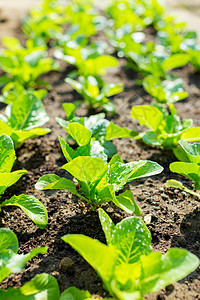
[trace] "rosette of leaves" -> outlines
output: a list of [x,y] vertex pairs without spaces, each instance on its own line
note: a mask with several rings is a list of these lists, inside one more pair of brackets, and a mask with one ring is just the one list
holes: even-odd
[[167,108],[157,104],[151,105],[153,106],[148,105],[134,106],[131,111],[131,116],[138,121],[140,125],[144,125],[150,129],[150,130],[139,134],[138,138],[142,138],[143,142],[149,145],[158,146],[162,148],[175,148],[178,144],[179,140],[184,140],[190,142],[200,141],[200,127],[192,127],[193,123],[192,119],[185,119],[181,121],[180,117],[177,114],[175,107],[171,103],[169,106],[169,111]]
[[56,64],[52,58],[47,57],[46,46],[39,46],[35,45],[33,40],[30,39],[26,41],[26,48],[22,47],[18,39],[14,37],[3,37],[2,42],[6,49],[2,50],[0,56],[0,68],[7,74],[0,77],[0,86],[2,87],[11,83],[17,82],[27,88],[30,87],[34,87],[38,85],[43,85],[50,88],[50,85],[46,82],[37,78],[43,74],[52,70],[58,70],[58,64]]
[[[200,190],[200,143],[198,143],[190,144],[185,141],[181,140],[179,143],[181,147],[182,148],[178,147],[173,150],[175,155],[181,161],[171,163],[169,167],[171,171],[179,174],[186,177],[194,182],[194,189],[196,190]],[[177,181],[178,180],[171,179],[166,182],[166,186],[169,187],[173,187],[181,189],[187,192],[196,196],[200,197],[200,195],[184,186],[181,182]]]
[[17,196],[15,195],[8,199],[2,200],[1,198],[6,190],[20,179],[22,175],[26,174],[28,172],[25,170],[19,170],[11,172],[11,170],[16,159],[14,147],[13,143],[10,137],[6,135],[1,135],[0,138],[0,183],[1,181],[0,188],[0,212],[3,207],[10,206],[16,206],[22,209],[35,224],[41,229],[45,228],[48,221],[48,217],[46,209],[42,203],[37,199],[33,196],[27,195],[22,194]]
[[44,96],[43,90],[35,91],[35,92],[23,90],[21,88],[21,92],[18,96],[17,100],[13,101],[13,99],[16,94],[16,90],[10,91],[7,96],[8,97],[3,96],[3,100],[6,102],[13,102],[6,107],[5,114],[0,114],[0,135],[5,134],[11,137],[14,143],[15,148],[19,148],[27,139],[43,135],[49,133],[51,130],[47,128],[39,128],[49,120],[42,102],[40,99]]
[[122,161],[119,155],[114,155],[109,163],[107,164],[100,158],[88,156],[80,156],[75,158],[61,167],[63,169],[69,172],[72,176],[76,178],[78,185],[63,177],[62,178],[54,174],[43,175],[36,184],[36,188],[41,190],[56,189],[62,189],[67,190],[89,203],[93,209],[105,202],[112,201],[119,207],[129,213],[134,213],[137,215],[141,215],[141,210],[135,202],[131,191],[127,190],[117,195],[116,193],[122,190],[126,183],[136,179],[154,175],[161,173],[163,169],[160,165],[155,162],[149,161],[148,160],[125,163]]
[[60,144],[64,155],[68,162],[78,156],[88,156],[99,157],[106,162],[110,158],[118,152],[115,146],[110,140],[117,138],[127,137],[131,138],[136,136],[138,133],[134,131],[130,130],[126,128],[122,128],[104,118],[106,114],[102,113],[88,117],[79,117],[75,116],[75,112],[76,106],[72,103],[64,103],[63,107],[66,113],[67,121],[60,118],[56,118],[57,122],[66,130],[68,134],[66,140],[72,139],[78,144],[78,148],[75,150],[71,147],[68,144],[63,138],[59,137]]
[[115,108],[114,103],[109,100],[109,97],[113,96],[123,91],[123,87],[122,84],[103,84],[103,87],[100,87],[98,81],[95,77],[91,76],[86,77],[80,76],[79,78],[78,76],[78,81],[68,78],[65,79],[65,83],[66,82],[72,86],[82,97],[87,104],[88,104],[89,108],[96,108],[101,107],[106,111],[111,113],[115,113]]
[[[104,286],[109,292],[113,299],[125,300],[130,299],[140,300],[144,299],[143,295],[156,292],[168,285],[183,278],[196,269],[199,264],[199,259],[194,255],[186,250],[182,249],[172,248],[164,255],[160,252],[152,252],[151,241],[151,236],[150,232],[143,221],[139,218],[135,217],[126,218],[116,225],[112,221],[108,215],[100,208],[99,213],[100,220],[106,239],[107,245],[91,238],[80,234],[68,235],[63,236],[62,239],[73,247],[96,271],[103,281]],[[87,299],[86,297],[81,299]]]

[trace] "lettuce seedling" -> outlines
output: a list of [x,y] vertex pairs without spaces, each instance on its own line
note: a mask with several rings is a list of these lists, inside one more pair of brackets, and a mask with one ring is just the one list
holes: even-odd
[[[179,162],[174,162],[170,164],[170,170],[173,172],[177,173],[186,177],[195,182],[194,183],[195,190],[200,190],[200,144],[198,143],[190,144],[182,140],[183,141],[179,141],[181,148],[178,147],[174,149],[174,153],[179,160],[182,160]],[[200,197],[200,194],[198,194],[182,185],[183,184],[176,180],[169,180],[165,183],[167,187],[172,187],[179,188],[183,190],[196,196]]]
[[157,32],[157,38],[159,43],[167,49],[173,54],[186,52],[191,49],[195,49],[196,48],[197,38],[197,33],[192,31],[183,31],[184,28],[181,27],[182,23],[178,23],[180,24],[169,24],[166,26],[162,28],[162,30]]
[[[82,118],[76,117],[72,118],[70,121],[66,121],[60,118],[56,118],[57,122],[68,132],[67,140],[72,139],[75,141],[78,146],[75,151],[72,147],[71,148],[68,144],[63,138],[59,137],[60,144],[64,155],[68,162],[76,157],[81,156],[87,156],[100,157],[103,161],[107,162],[108,158],[111,158],[115,153],[116,155],[117,150],[113,143],[105,140],[105,132],[108,125],[109,121],[105,119],[105,114],[101,113],[102,114],[93,115],[89,117],[80,117]],[[67,103],[63,105],[66,108],[72,105]],[[69,111],[67,108],[67,114]]]
[[134,106],[131,111],[131,116],[135,119],[137,119],[140,125],[144,125],[150,129],[150,131],[145,131],[139,135],[143,142],[149,145],[159,146],[163,148],[175,148],[178,144],[179,140],[192,141],[200,141],[200,127],[192,127],[193,121],[190,119],[184,119],[182,122],[180,118],[177,114],[175,107],[171,103],[169,106],[169,111],[163,106],[156,104],[152,106],[146,105]]
[[[91,46],[80,45],[75,41],[71,41],[64,44],[61,49],[57,49],[55,52],[55,57],[63,60],[72,65],[76,67],[77,71],[73,72],[73,76],[81,75],[85,77],[91,76],[96,78],[99,81],[101,81],[100,76],[106,75],[106,69],[118,66],[118,61],[115,57],[108,55],[103,55],[104,49],[105,44],[99,43],[89,45]],[[72,77],[71,73],[69,77]]]
[[[30,253],[23,255],[25,254],[17,254],[19,245],[18,244],[18,240],[16,235],[10,230],[6,228],[0,228],[0,282],[2,281],[12,273],[18,273],[25,267],[26,263],[36,255],[40,253],[44,253],[44,255],[47,251],[48,247],[42,247],[33,249]],[[3,291],[0,291],[0,296],[2,292]]]
[[[49,274],[44,273],[36,275],[33,279],[32,279],[28,282],[25,283],[22,287],[18,288],[10,288],[6,290],[0,290],[0,299],[3,300],[11,300],[15,299],[24,300],[31,300],[35,299],[40,300],[66,300],[66,298],[61,296],[60,293],[58,283],[55,277]],[[76,300],[80,300],[82,298],[80,298]]]
[[[0,138],[0,180],[1,184],[0,189],[0,199],[8,187],[12,186],[15,183],[20,179],[22,175],[26,174],[28,172],[25,170],[20,170],[12,172],[11,171],[16,158],[15,153],[14,146],[12,141],[10,137],[6,135],[1,135]],[[48,217],[46,209],[42,203],[37,199],[33,196],[22,194],[18,196],[15,195],[10,198],[0,202],[0,212],[2,207],[9,206],[16,206],[22,209],[31,219],[38,227],[42,229],[45,228],[48,221]]]
[[2,50],[0,56],[0,66],[4,72],[8,74],[0,77],[0,86],[13,82],[17,82],[27,88],[30,87],[34,87],[41,84],[47,87],[50,87],[50,85],[44,81],[38,79],[39,76],[43,74],[52,70],[58,70],[58,66],[52,58],[47,57],[46,46],[35,46],[33,40],[26,40],[26,48],[22,47],[18,39],[14,37],[3,37],[2,42],[6,49]]
[[27,97],[27,96],[30,92],[36,96],[36,97],[42,101],[46,97],[47,93],[47,90],[43,89],[33,90],[35,89],[31,88],[26,89],[20,84],[16,82],[17,83],[10,84],[5,88],[2,89],[2,94],[0,97],[0,102],[2,102],[6,104],[10,104],[18,100],[22,95]]
[[150,232],[143,221],[136,217],[131,217],[124,219],[119,223],[115,225],[107,214],[100,208],[99,215],[103,230],[105,234],[107,245],[103,244],[97,240],[91,238],[80,234],[68,235],[63,236],[62,239],[73,247],[96,271],[103,281],[104,287],[108,290],[110,295],[115,299],[125,300],[129,299],[142,300],[144,294],[156,292],[168,285],[183,278],[196,269],[199,264],[199,259],[194,255],[186,250],[182,249],[172,248],[164,255],[160,252],[152,252],[151,241],[151,236]]
[[65,23],[64,16],[63,6],[64,2],[55,0],[54,1],[44,0],[41,5],[36,8],[32,9],[27,17],[23,18],[22,23],[22,28],[24,32],[28,38],[33,39],[39,42],[39,43],[43,42],[45,44],[49,42],[50,40],[55,38],[58,33],[62,33],[63,31],[62,25]]
[[98,82],[95,77],[91,76],[86,77],[80,76],[77,81],[74,80],[66,77],[65,82],[66,82],[72,86],[83,98],[89,106],[89,108],[93,108],[102,107],[105,111],[113,113],[115,112],[115,108],[113,102],[112,102],[107,98],[113,96],[123,91],[123,87],[122,84],[104,84],[102,88],[100,88]]
[[172,104],[176,102],[184,99],[188,97],[188,93],[184,91],[183,84],[183,82],[181,78],[171,78],[163,81],[159,78],[150,75],[145,77],[142,83],[144,88],[157,102],[161,103]]
[[[42,135],[49,133],[51,130],[47,128],[42,128],[38,127],[41,126],[49,120],[42,102],[38,97],[42,98],[44,96],[43,92],[39,91],[33,92],[29,91],[21,90],[21,94],[19,95],[17,100],[7,106],[5,111],[5,115],[0,114],[0,134],[5,134],[11,137],[14,143],[15,148],[19,148],[23,144],[25,140]],[[13,98],[16,92],[10,93],[8,98]]]
[[77,196],[90,203],[93,209],[105,202],[113,201],[117,206],[129,213],[134,213],[137,215],[141,215],[141,210],[135,202],[131,191],[128,190],[118,195],[116,193],[123,189],[126,183],[136,179],[154,175],[161,173],[163,169],[160,165],[155,162],[144,160],[146,161],[141,161],[125,163],[122,161],[119,155],[114,155],[109,164],[107,164],[100,158],[88,156],[79,156],[62,166],[62,168],[69,172],[78,181],[78,186],[74,184],[71,180],[52,174],[45,175],[40,178],[36,184],[36,188],[41,190],[54,189],[64,189],[68,190]]
[[64,103],[63,107],[65,110],[67,118],[67,121],[60,118],[56,118],[57,122],[68,132],[68,136],[65,138],[68,140],[72,138],[79,146],[76,151],[67,144],[66,141],[59,137],[60,144],[64,155],[68,162],[72,159],[78,156],[87,156],[99,157],[106,162],[108,158],[112,158],[112,156],[118,152],[115,146],[110,140],[116,138],[120,138],[124,137],[131,138],[135,137],[138,133],[134,131],[130,130],[126,128],[122,128],[104,118],[106,114],[102,113],[88,117],[79,117],[75,116],[75,112],[76,106],[72,103]]

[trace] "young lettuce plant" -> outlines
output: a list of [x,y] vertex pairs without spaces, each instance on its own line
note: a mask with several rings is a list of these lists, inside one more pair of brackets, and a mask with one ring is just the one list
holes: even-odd
[[[32,251],[26,254],[18,254],[18,246],[19,248],[18,240],[15,234],[10,230],[6,228],[0,228],[0,282],[13,273],[18,273],[23,270],[27,262],[40,253],[45,254],[47,251],[48,247],[41,247],[33,249]],[[0,289],[0,299],[3,300],[13,300],[11,299],[29,300],[33,299],[44,300],[44,299],[49,300],[61,299],[60,297],[60,293],[57,281],[53,276],[44,273],[37,275],[30,281],[26,283],[20,288],[10,288],[6,290]]]
[[[30,260],[36,255],[40,253],[46,254],[48,247],[41,247],[33,249],[30,253],[23,255],[25,254],[17,254],[19,245],[18,242],[17,236],[10,230],[6,228],[0,228],[0,278],[0,282],[2,281],[12,273],[18,273],[25,267],[26,263]],[[1,294],[5,293],[1,289],[0,291],[0,297],[2,300]],[[7,298],[3,297],[3,299],[9,299]]]
[[[38,97],[42,98],[45,94],[39,90],[34,92],[29,91],[21,90],[21,94],[19,95],[17,100],[7,106],[5,111],[5,115],[0,114],[0,135],[5,134],[11,137],[14,143],[15,148],[19,148],[27,139],[43,135],[49,133],[51,130],[47,128],[42,128],[38,127],[41,126],[49,120],[42,102]],[[15,91],[13,95],[10,91],[8,99],[9,97],[9,100],[11,96],[12,100],[15,95]]]
[[190,119],[184,119],[182,122],[180,118],[177,114],[175,107],[171,103],[169,106],[169,110],[161,105],[156,104],[151,106],[149,105],[134,106],[131,111],[131,116],[138,121],[140,125],[144,125],[150,129],[150,131],[146,131],[140,134],[139,135],[143,142],[149,145],[159,146],[162,148],[167,148],[172,149],[178,145],[179,140],[183,140],[192,142],[200,140],[200,127],[192,127],[193,121]]
[[36,188],[41,190],[54,189],[66,189],[87,202],[95,209],[103,203],[111,201],[115,203],[119,207],[129,213],[134,213],[137,215],[141,215],[141,210],[135,202],[131,191],[127,190],[117,196],[116,193],[123,189],[126,183],[136,179],[154,175],[161,173],[163,169],[160,165],[155,162],[144,160],[146,161],[141,161],[125,163],[122,161],[119,155],[115,155],[107,165],[101,158],[99,158],[88,156],[78,156],[61,167],[69,172],[72,176],[76,178],[78,185],[75,185],[72,181],[65,178],[62,178],[54,174],[43,175],[36,184]]
[[[28,172],[25,170],[20,170],[12,172],[11,171],[16,158],[15,153],[14,146],[12,141],[10,137],[6,135],[1,135],[0,138],[0,180],[1,184],[0,191],[0,199],[6,190],[20,179],[22,175],[26,174]],[[0,202],[0,212],[3,207],[10,206],[16,206],[22,209],[31,219],[38,227],[42,229],[45,228],[48,221],[48,217],[46,209],[42,203],[37,199],[33,196],[22,194],[18,196],[15,195],[10,198]]]
[[96,78],[100,83],[101,81],[100,76],[106,75],[106,69],[118,66],[118,60],[114,57],[110,55],[104,55],[104,46],[102,49],[102,43],[92,44],[87,47],[83,44],[84,45],[80,45],[75,41],[71,41],[64,44],[61,49],[57,49],[55,52],[55,57],[63,60],[72,65],[76,67],[77,71],[73,71],[70,77],[75,77],[78,75],[85,77],[91,76]]
[[42,42],[45,44],[50,42],[51,39],[55,39],[55,36],[63,32],[62,26],[65,22],[63,16],[63,7],[64,1],[55,1],[44,0],[41,5],[36,8],[32,9],[27,17],[23,18],[22,23],[22,28],[24,32],[29,39],[33,39],[41,43]]
[[[194,181],[194,186],[195,190],[200,190],[200,144],[198,143],[190,144],[185,141],[182,140],[178,142],[181,146],[181,148],[178,147],[174,149],[174,153],[176,156],[180,161],[181,162],[174,162],[170,164],[170,169],[171,171],[179,174],[184,176],[193,181]],[[200,195],[184,186],[182,183],[176,180],[172,179],[167,181],[166,184],[167,187],[173,187],[181,189],[200,198]]]
[[159,78],[157,78],[151,75],[145,77],[142,83],[144,88],[156,101],[156,102],[161,103],[172,104],[176,102],[184,99],[188,97],[188,93],[184,91],[183,84],[183,82],[181,78],[172,78],[164,80],[163,81]]
[[107,120],[104,113],[102,113],[88,117],[79,117],[75,116],[76,106],[72,103],[64,103],[63,107],[66,113],[67,121],[60,118],[56,118],[57,122],[66,130],[68,134],[66,140],[73,139],[77,143],[79,147],[75,150],[66,143],[66,141],[59,137],[60,144],[64,155],[68,162],[78,156],[88,156],[99,157],[106,162],[110,158],[118,152],[115,146],[110,140],[117,138],[125,137],[132,138],[139,134],[134,131],[130,130],[126,128],[122,128]]
[[33,90],[35,89],[31,88],[26,89],[20,84],[16,82],[17,83],[10,84],[5,88],[2,89],[2,94],[0,97],[0,102],[2,102],[6,104],[10,104],[16,101],[22,97],[22,95],[27,98],[30,92],[36,96],[36,97],[42,101],[46,97],[47,93],[47,90],[43,89]]
[[58,66],[52,58],[47,57],[46,46],[35,46],[33,40],[26,40],[26,48],[22,47],[18,39],[14,37],[3,37],[2,42],[6,49],[2,50],[0,56],[0,66],[4,72],[9,75],[2,75],[0,78],[0,86],[2,87],[10,83],[17,82],[24,86],[26,88],[30,87],[34,87],[41,84],[47,87],[50,87],[50,85],[44,81],[37,78],[43,74],[52,70],[58,70]]
[[105,288],[114,299],[125,300],[142,300],[144,294],[156,292],[168,285],[183,278],[196,269],[199,264],[199,259],[194,255],[186,250],[182,249],[172,248],[164,255],[160,252],[152,252],[151,241],[151,236],[150,232],[143,221],[139,218],[135,217],[126,218],[116,225],[112,221],[108,215],[100,208],[99,213],[100,220],[107,241],[107,245],[103,244],[97,240],[91,238],[80,234],[68,235],[63,236],[62,239],[73,247],[96,271],[101,278]]
[[88,104],[89,108],[95,108],[102,107],[105,111],[109,112],[114,113],[115,111],[114,103],[107,98],[115,95],[123,91],[123,87],[122,84],[106,84],[104,83],[102,88],[100,88],[98,81],[95,77],[91,76],[86,77],[80,76],[77,81],[74,80],[66,77],[65,82],[66,82],[72,86],[83,98],[86,102]]

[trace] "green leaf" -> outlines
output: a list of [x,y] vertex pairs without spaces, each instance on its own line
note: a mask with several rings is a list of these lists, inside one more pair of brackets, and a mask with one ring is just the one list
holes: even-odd
[[15,145],[15,148],[19,148],[24,142],[26,140],[30,138],[32,138],[44,135],[51,132],[51,130],[47,128],[33,128],[33,129],[21,131],[13,131],[13,134],[12,132],[11,137]]
[[200,162],[199,164],[195,163],[179,162],[175,162],[170,164],[170,169],[171,171],[182,175],[194,181],[196,190],[200,190]]
[[157,129],[161,122],[163,118],[163,115],[161,111],[157,108],[153,106],[143,105],[139,106],[134,106],[131,111],[131,114],[132,118],[137,119],[140,124],[140,125],[144,125],[154,131],[157,130]]
[[80,146],[84,146],[89,143],[92,135],[91,131],[86,128],[82,125],[76,122],[72,122],[74,123],[69,123],[68,128],[68,132],[77,143]]
[[142,136],[142,138],[143,142],[149,145],[160,146],[162,145],[162,140],[158,139],[158,137],[156,133],[152,131],[149,131],[145,132]]
[[4,250],[0,252],[0,282],[3,280],[12,273],[18,273],[25,267],[26,263],[36,255],[40,253],[44,253],[44,255],[47,251],[48,247],[42,247],[38,248],[35,248],[29,253],[25,255],[21,254],[21,255],[15,253],[11,250]]
[[138,132],[130,130],[125,127],[122,128],[118,126],[112,122],[110,122],[110,123],[106,128],[106,135],[105,139],[107,140],[111,140],[115,138],[132,138],[138,135]]
[[14,66],[14,65],[13,59],[10,58],[5,56],[0,56],[0,65],[2,69],[6,72],[10,72],[8,71],[11,70]]
[[16,158],[15,154],[14,145],[10,137],[6,135],[1,135],[0,138],[0,173],[6,172],[10,172],[12,168]]
[[[164,168],[157,163],[149,160],[145,160],[147,161],[143,161],[142,160],[143,164],[138,166],[138,167],[134,172],[129,179],[129,181],[144,177],[156,175],[162,173],[163,169]],[[139,162],[141,162],[140,160]]]
[[102,94],[105,94],[106,97],[109,97],[117,94],[123,91],[123,84],[121,83],[117,84],[109,84],[105,85],[101,91]]
[[16,289],[0,290],[0,298],[3,300],[11,300],[16,298],[19,300],[51,300],[60,299],[60,294],[59,287],[57,281],[52,275],[43,273],[44,274],[39,274],[35,276],[32,280],[26,283],[20,288]]
[[75,154],[75,152],[63,138],[59,136],[59,140],[60,144],[63,154],[68,162],[72,160]]
[[67,289],[62,293],[60,298],[58,299],[61,300],[88,300],[93,299],[91,294],[88,291],[80,290],[75,287],[71,287]]
[[172,248],[166,254],[162,256],[161,253],[157,252],[150,253],[148,256],[141,257],[141,265],[142,275],[140,279],[141,289],[142,293],[144,294],[157,291],[170,284],[183,278],[193,271],[197,268],[199,264],[199,260],[196,256],[191,253],[187,251],[182,249]]
[[18,240],[16,236],[10,229],[6,228],[0,228],[0,252],[2,252],[4,250],[9,250],[9,249],[13,251],[13,253],[17,253],[18,249]]
[[109,141],[105,141],[102,146],[103,146],[104,150],[104,153],[109,157],[107,158],[112,158],[114,154],[115,155],[117,153],[117,149],[115,145],[111,142]]
[[119,223],[115,226],[115,228],[112,233],[111,243],[115,248],[118,254],[118,258],[117,263],[128,263],[132,264],[140,260],[141,256],[149,254],[152,250],[151,243],[151,235],[145,224],[141,219],[134,217],[130,217],[125,219],[124,219]]
[[17,101],[13,102],[13,103],[10,107],[10,114],[8,117],[8,123],[13,129],[18,130],[28,130],[41,126],[49,120],[44,107],[41,100],[36,97],[33,93],[29,92],[30,93],[22,94]]
[[0,87],[2,87],[6,85],[12,81],[13,80],[9,77],[5,75],[1,75],[3,76],[0,76]]
[[76,107],[74,104],[75,103],[63,103],[62,105],[65,111],[67,119],[70,120],[74,118],[75,117],[75,113]]
[[0,173],[0,195],[2,195],[8,187],[12,186],[15,183],[20,179],[22,175],[26,174],[28,172],[25,170],[19,170],[11,173],[3,172],[5,173]]
[[100,158],[96,158],[87,156],[81,156],[74,159],[68,163],[61,167],[64,169],[74,176],[77,180],[79,180],[84,187],[83,186],[85,195],[88,196],[92,193],[97,185],[104,176],[106,173],[108,169],[108,167]]
[[140,207],[136,204],[135,200],[134,200],[132,192],[130,190],[126,190],[125,192],[120,194],[117,196],[116,197],[119,203],[121,208],[127,212],[129,213],[133,213],[138,216],[140,216],[142,215],[142,211]]
[[200,141],[200,127],[191,127],[193,128],[189,128],[182,131],[181,137],[180,139],[185,141],[188,142],[193,142]]
[[163,169],[160,165],[155,162],[149,161],[145,161],[139,160],[141,161],[127,163],[123,163],[117,162],[111,165],[109,173],[109,183],[113,185],[114,185],[114,190],[117,191],[123,187],[126,183],[136,179],[154,175],[161,173]]
[[1,207],[5,206],[9,206],[12,205],[20,207],[30,218],[39,228],[44,229],[46,226],[48,221],[48,217],[46,209],[42,203],[37,199],[33,196],[31,196],[22,194],[18,196],[14,196],[7,200],[5,200],[2,204],[1,202]]
[[165,184],[166,187],[171,187],[176,189],[180,189],[195,196],[200,198],[200,194],[197,193],[192,190],[191,190],[186,187],[179,181],[171,179],[172,180],[167,180]]
[[103,230],[105,235],[108,246],[111,243],[113,231],[115,229],[115,225],[112,220],[104,210],[100,208],[99,211],[99,217],[101,224]]
[[62,189],[67,190],[78,196],[81,196],[77,193],[76,188],[76,186],[72,181],[65,178],[64,177],[62,178],[54,174],[49,174],[47,175],[43,175],[37,182],[35,186],[35,188],[40,190],[57,189]]
[[172,69],[181,67],[185,65],[189,62],[191,56],[185,53],[177,53],[179,54],[174,54],[169,57],[170,58],[165,59],[162,65],[162,66],[165,71],[170,70]]
[[187,156],[189,161],[192,163],[200,163],[200,145],[199,143],[191,144],[190,144],[185,141],[179,141],[179,143],[184,151],[186,155]]
[[117,260],[116,254],[113,248],[111,248],[101,243],[97,240],[92,240],[94,239],[81,235],[76,234],[72,235],[66,235],[62,237],[63,240],[71,245],[97,272],[102,279],[106,282],[110,280],[113,272],[113,269],[116,263],[116,258]]

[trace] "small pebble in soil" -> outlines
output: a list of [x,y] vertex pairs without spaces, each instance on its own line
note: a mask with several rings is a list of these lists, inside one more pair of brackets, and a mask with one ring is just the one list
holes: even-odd
[[65,273],[74,266],[74,263],[72,259],[68,257],[65,257],[61,260],[59,268]]

